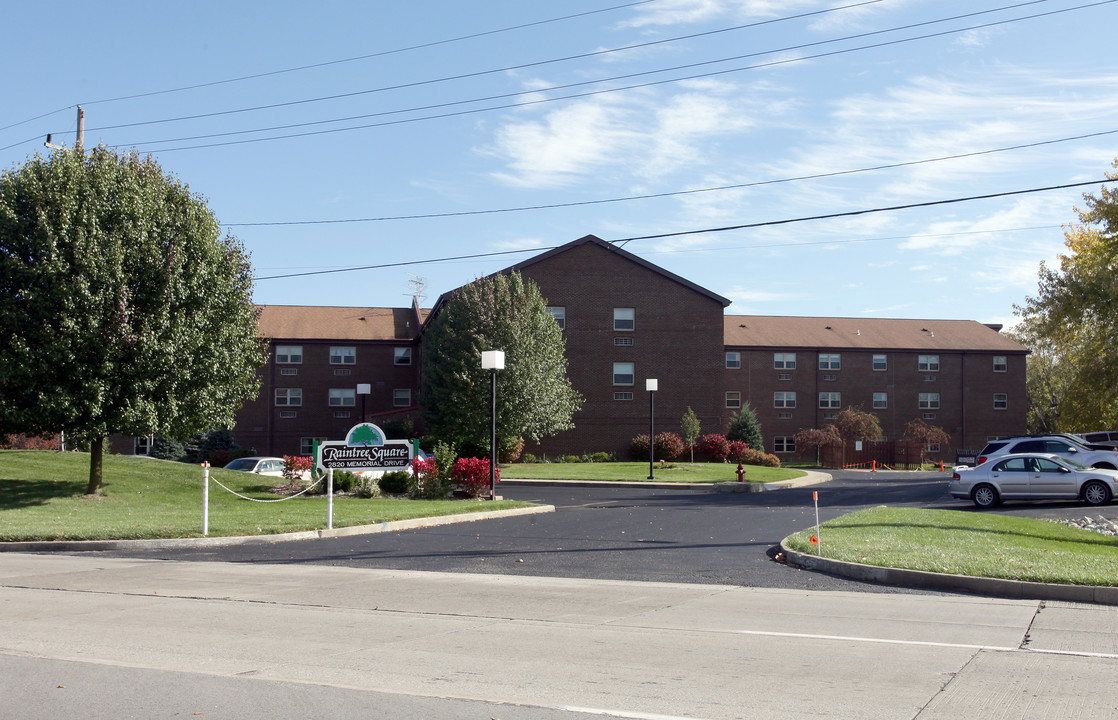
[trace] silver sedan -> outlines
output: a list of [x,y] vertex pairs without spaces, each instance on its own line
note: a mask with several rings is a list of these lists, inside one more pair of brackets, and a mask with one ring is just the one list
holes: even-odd
[[1004,499],[1052,499],[1081,500],[1091,505],[1107,504],[1118,492],[1118,471],[1098,468],[1089,468],[1073,460],[1050,454],[1013,454],[995,458],[975,467],[955,467],[948,491],[953,497],[972,500],[979,508],[991,508]]

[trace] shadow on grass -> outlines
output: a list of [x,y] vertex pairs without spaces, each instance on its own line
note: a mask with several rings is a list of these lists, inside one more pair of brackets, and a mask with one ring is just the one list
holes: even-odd
[[899,530],[913,530],[926,529],[934,531],[955,531],[1001,535],[1009,537],[1030,538],[1043,541],[1084,544],[1108,547],[1118,547],[1118,538],[1095,533],[1076,538],[1066,537],[1057,537],[1041,532],[1026,532],[985,527],[963,526],[926,523],[891,523],[870,522],[866,523],[845,523],[840,526],[830,528],[830,532],[840,532],[849,529],[864,529],[874,531],[879,531],[891,528]]
[[65,498],[83,495],[87,487],[87,483],[80,481],[70,481],[39,479],[16,480],[0,479],[0,510],[18,509],[26,507],[43,505],[53,499]]

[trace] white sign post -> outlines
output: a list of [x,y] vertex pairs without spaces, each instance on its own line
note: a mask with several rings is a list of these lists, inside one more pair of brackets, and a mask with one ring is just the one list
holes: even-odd
[[208,524],[209,486],[209,463],[204,461],[203,466],[203,527],[202,532],[203,536],[208,536]]
[[415,445],[409,440],[387,440],[383,431],[373,423],[361,423],[350,429],[344,441],[330,441],[318,443],[317,449],[316,466],[327,474],[327,496],[328,514],[327,529],[332,529],[333,489],[333,470],[342,470],[354,472],[384,470],[407,470],[415,456]]

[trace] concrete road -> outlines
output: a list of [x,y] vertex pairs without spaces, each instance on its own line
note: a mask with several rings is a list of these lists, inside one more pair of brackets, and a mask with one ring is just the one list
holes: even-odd
[[895,595],[685,584],[366,569],[346,567],[159,561],[80,556],[6,554],[0,558],[0,717],[25,719],[194,717],[217,718],[394,717],[509,718],[778,718],[1100,718],[1118,715],[1118,612],[1116,608],[951,596]]

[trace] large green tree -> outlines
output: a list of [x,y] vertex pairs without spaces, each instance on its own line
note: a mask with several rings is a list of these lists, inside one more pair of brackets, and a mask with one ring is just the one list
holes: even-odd
[[238,406],[259,391],[255,369],[266,360],[265,346],[257,334],[257,310],[251,300],[252,269],[246,252],[234,238],[225,235],[202,197],[168,174],[151,158],[98,147],[89,152],[65,149],[45,158],[38,155],[0,175],[0,432],[58,433],[90,443],[91,457],[88,493],[102,492],[102,456],[105,437],[115,433],[183,438],[210,427],[231,425]]
[[[1074,208],[1080,223],[1067,226],[1064,231],[1067,254],[1059,255],[1059,269],[1041,263],[1037,294],[1016,310],[1022,321],[1017,334],[1034,353],[1030,358],[1030,422],[1048,429],[1079,431],[1109,428],[1118,424],[1118,329],[1118,189],[1102,187],[1098,196],[1084,194],[1086,209]],[[1109,172],[1106,177],[1118,181],[1118,173]]]
[[513,445],[521,438],[537,441],[573,426],[572,415],[581,407],[582,398],[568,382],[564,337],[535,284],[515,272],[481,278],[454,291],[436,311],[425,329],[423,361],[423,386],[419,401],[427,432],[462,447],[488,448],[490,437],[490,373],[480,367],[481,351],[500,350],[505,353],[505,369],[498,371],[497,431],[499,448]]

